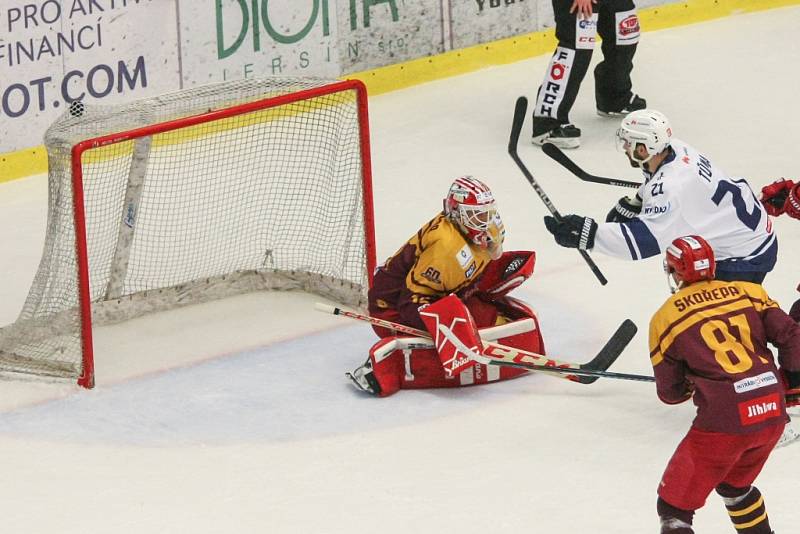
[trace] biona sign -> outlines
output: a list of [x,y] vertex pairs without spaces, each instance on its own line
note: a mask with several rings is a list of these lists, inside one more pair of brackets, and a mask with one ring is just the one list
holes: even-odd
[[[275,42],[282,44],[293,44],[303,40],[317,24],[321,24],[323,36],[330,36],[330,4],[336,5],[336,0],[311,0],[311,9],[307,19],[301,27],[292,33],[283,33],[277,29],[270,17],[269,0],[251,0],[249,4],[244,0],[237,0],[234,6],[223,7],[222,2],[215,2],[217,39],[217,51],[218,59],[223,59],[232,55],[242,46],[249,34],[251,34],[253,51],[257,52],[261,50],[262,29]],[[396,0],[349,0],[349,15],[350,29],[355,31],[358,27],[359,10],[365,28],[370,26],[370,8],[384,3],[389,8],[393,22],[399,21],[399,12]],[[227,17],[237,17],[242,20],[236,36],[226,34],[224,23]],[[291,3],[297,0],[284,0]]]

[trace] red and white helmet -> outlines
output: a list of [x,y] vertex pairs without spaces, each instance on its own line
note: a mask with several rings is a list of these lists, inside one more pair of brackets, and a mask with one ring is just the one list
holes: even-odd
[[693,235],[676,238],[667,248],[664,263],[664,268],[668,276],[668,280],[671,292],[674,293],[681,288],[699,281],[714,280],[716,264],[713,249],[706,240],[699,236]]
[[456,224],[464,235],[475,244],[490,251],[493,257],[502,255],[502,244],[505,232],[502,221],[496,207],[495,199],[489,187],[479,180],[471,176],[463,176],[456,179],[451,186],[444,201],[444,213],[452,222]]

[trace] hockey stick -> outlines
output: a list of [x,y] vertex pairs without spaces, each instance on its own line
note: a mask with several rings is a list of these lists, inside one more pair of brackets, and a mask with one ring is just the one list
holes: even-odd
[[[575,380],[587,384],[592,383],[601,377],[638,381],[654,382],[654,377],[622,373],[610,372],[605,370],[622,352],[616,353],[609,348],[609,344],[618,345],[621,338],[626,337],[631,324],[635,331],[635,325],[627,319],[597,356],[588,364],[570,368],[552,367],[513,361],[509,362],[504,360],[498,361],[485,355],[474,352],[468,347],[444,325],[439,324],[439,331],[460,351],[471,359],[487,365],[495,365],[519,368],[528,370],[561,373],[591,378]],[[596,361],[609,362],[601,369],[594,369],[591,364]],[[496,346],[506,348],[501,345],[489,343],[489,348]],[[623,345],[627,345],[628,339]],[[492,354],[489,349],[488,354]]]
[[[522,126],[527,112],[527,98],[522,96],[517,99],[513,119],[511,133],[508,146],[508,151],[510,155],[550,212],[557,221],[561,221],[562,217],[541,187],[519,157],[517,148]],[[601,284],[606,286],[607,280],[589,255],[585,250],[577,249]]]
[[[595,382],[599,377],[651,382],[655,379],[650,376],[609,372],[605,370],[618,358],[637,332],[637,326],[631,321],[626,319],[596,356],[590,361],[582,365],[554,360],[546,356],[484,340],[485,354],[479,355],[470,350],[459,341],[453,342],[454,335],[442,332],[459,350],[480,362],[494,365],[520,368],[532,371],[539,371],[571,375],[573,381],[588,384]],[[316,303],[316,310],[367,322],[372,324],[429,340],[431,335],[424,331],[389,321],[361,314],[325,304]],[[525,362],[526,359],[546,363],[542,364]],[[427,348],[420,344],[414,344],[414,348]],[[434,348],[431,340],[430,348]]]
[[638,189],[641,185],[640,183],[597,176],[587,173],[574,162],[558,147],[550,143],[545,143],[542,147],[542,151],[548,156],[560,164],[581,180],[589,182],[598,183],[608,185],[632,188]]

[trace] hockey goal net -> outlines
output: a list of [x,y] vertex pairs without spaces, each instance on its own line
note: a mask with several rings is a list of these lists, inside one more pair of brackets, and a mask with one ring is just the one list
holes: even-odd
[[357,307],[363,307],[375,261],[366,92],[361,82],[300,78],[276,78],[207,85],[118,106],[87,106],[75,101],[44,135],[49,159],[49,208],[43,256],[21,314],[15,323],[0,329],[0,372],[75,378],[84,388],[95,385],[91,326],[129,319],[142,314],[257,290],[296,289],[312,292]]

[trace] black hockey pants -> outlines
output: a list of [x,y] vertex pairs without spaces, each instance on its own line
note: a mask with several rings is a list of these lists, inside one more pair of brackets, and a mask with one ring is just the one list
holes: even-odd
[[639,37],[639,24],[633,0],[599,0],[594,7],[594,18],[585,21],[576,14],[568,12],[574,0],[552,0],[556,23],[556,36],[559,41],[539,91],[534,111],[533,136],[539,135],[569,121],[569,114],[591,60],[597,33],[601,35],[603,60],[595,69],[595,97],[597,108],[606,111],[620,110],[628,104],[632,95],[630,74]]

